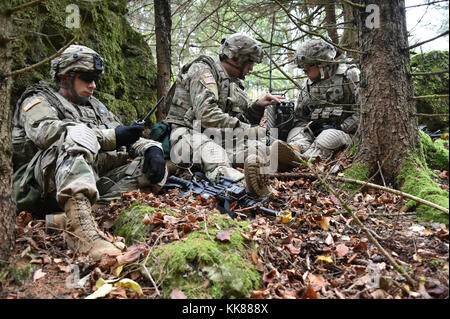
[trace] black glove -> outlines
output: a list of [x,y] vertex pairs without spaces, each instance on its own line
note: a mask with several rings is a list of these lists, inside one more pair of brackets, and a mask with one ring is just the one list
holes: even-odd
[[143,171],[151,183],[155,184],[159,182],[164,178],[165,174],[165,161],[163,151],[159,147],[153,146],[145,150],[144,159]]
[[129,126],[123,126],[121,125],[115,128],[116,141],[116,145],[117,147],[122,146],[127,146],[127,147],[137,141],[142,135],[142,133],[144,129],[145,128],[143,124],[138,124],[134,122]]

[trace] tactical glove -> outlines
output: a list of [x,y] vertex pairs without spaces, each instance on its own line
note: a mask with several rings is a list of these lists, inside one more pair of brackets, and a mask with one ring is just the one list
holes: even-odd
[[145,150],[144,159],[143,171],[151,183],[155,184],[159,182],[164,178],[165,174],[165,161],[163,151],[159,147],[153,146]]
[[116,145],[117,147],[122,146],[127,146],[127,147],[136,142],[141,136],[144,129],[145,128],[143,124],[132,123],[131,125],[127,126],[123,126],[121,125],[115,128],[116,141]]

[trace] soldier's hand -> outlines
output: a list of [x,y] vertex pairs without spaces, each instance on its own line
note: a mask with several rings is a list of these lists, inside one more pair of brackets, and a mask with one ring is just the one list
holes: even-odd
[[142,133],[145,127],[143,124],[138,124],[134,122],[131,125],[127,126],[123,126],[121,125],[115,128],[116,141],[116,145],[117,147],[122,146],[127,146],[127,147],[137,141],[142,135]]
[[145,150],[144,159],[143,171],[151,183],[155,184],[159,182],[164,178],[165,174],[165,161],[163,151],[159,147],[153,146]]
[[281,103],[285,98],[284,96],[274,95],[268,93],[257,101],[256,104],[256,105],[261,107],[265,107],[269,105]]

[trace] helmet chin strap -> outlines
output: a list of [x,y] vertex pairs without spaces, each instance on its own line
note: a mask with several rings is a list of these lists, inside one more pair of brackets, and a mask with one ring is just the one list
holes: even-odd
[[239,71],[239,75],[238,78],[243,79],[244,79],[243,73],[245,68],[249,63],[249,61],[248,60],[244,62],[242,66],[237,66],[229,62],[228,63],[228,59],[224,61],[226,63]]
[[59,85],[61,87],[69,89],[70,92],[74,100],[77,104],[83,104],[89,101],[90,97],[83,97],[78,95],[74,89],[74,85],[75,73],[70,73],[70,81],[71,82],[67,83],[60,82]]

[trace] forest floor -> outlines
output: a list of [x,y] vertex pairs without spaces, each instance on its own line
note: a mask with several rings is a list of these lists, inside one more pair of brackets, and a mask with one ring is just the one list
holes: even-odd
[[[380,244],[389,254],[417,283],[415,287],[391,266],[389,261],[341,206],[338,199],[318,183],[307,168],[294,169],[295,176],[279,176],[269,181],[274,195],[268,207],[279,210],[289,210],[295,214],[295,220],[287,225],[272,217],[259,215],[247,217],[253,230],[242,234],[248,243],[253,242],[256,252],[251,254],[251,261],[262,275],[259,289],[251,291],[251,298],[326,299],[447,299],[449,295],[449,231],[445,224],[419,221],[414,212],[400,211],[406,202],[402,197],[383,191],[371,189],[352,191],[335,182],[330,182]],[[210,214],[218,213],[213,201],[202,202],[190,195],[183,198],[178,198],[178,190],[172,190],[165,194],[156,196],[142,191],[124,193],[121,200],[95,210],[96,219],[102,229],[109,233],[118,213],[138,201],[153,207],[167,207],[179,213],[176,217],[160,214],[147,221],[155,226],[145,242],[126,248],[123,253],[115,258],[106,257],[97,262],[91,262],[84,256],[76,256],[66,246],[63,231],[45,233],[45,221],[34,219],[24,211],[17,217],[16,230],[16,247],[11,267],[0,275],[0,299],[82,299],[97,291],[96,284],[99,278],[116,280],[126,278],[133,280],[121,286],[116,285],[108,290],[104,299],[130,299],[134,298],[155,299],[161,298],[159,285],[143,277],[137,266],[155,248],[168,243],[181,240],[188,233],[200,228],[199,224]],[[318,163],[314,167],[322,172],[336,174],[350,165],[350,159],[342,156],[333,161]],[[436,171],[442,188],[448,190],[449,176],[447,171],[442,172]],[[184,298],[183,292],[174,289],[171,298]],[[119,265],[126,266],[122,272],[119,276],[117,270]],[[207,227],[215,227],[214,223],[209,223]]]

